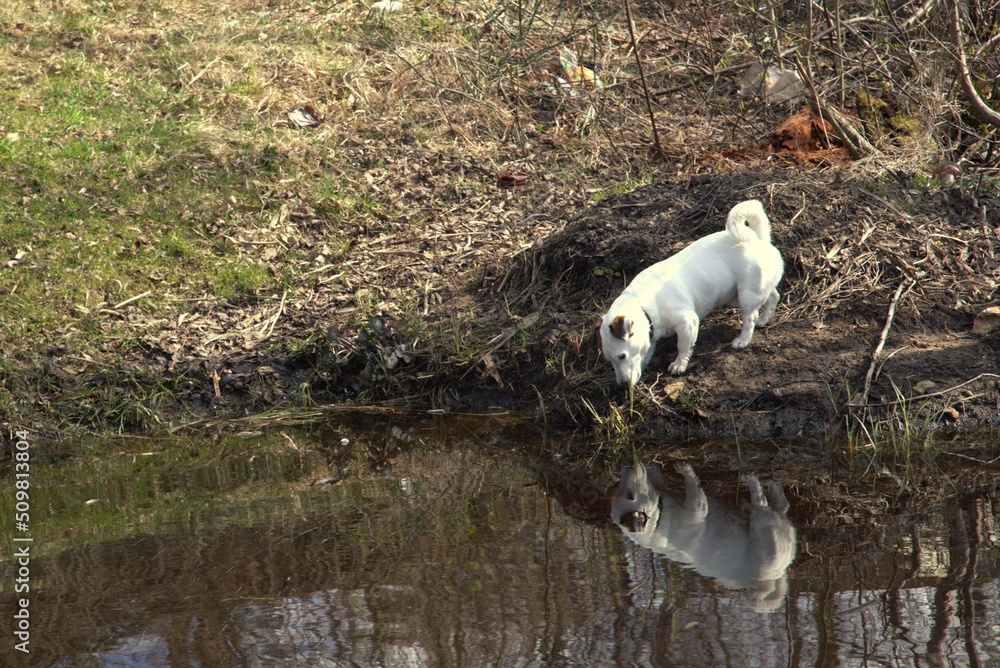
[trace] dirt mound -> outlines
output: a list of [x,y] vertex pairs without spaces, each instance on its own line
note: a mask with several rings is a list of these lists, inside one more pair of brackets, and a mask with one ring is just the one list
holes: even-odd
[[[969,427],[997,422],[997,339],[970,334],[974,315],[997,300],[1000,200],[996,193],[937,187],[897,174],[877,183],[849,178],[840,172],[742,170],[656,184],[605,201],[578,216],[536,250],[528,290],[537,306],[561,311],[574,310],[582,317],[600,313],[640,269],[667,257],[697,238],[723,228],[727,211],[741,199],[760,198],[771,218],[773,240],[787,263],[780,306],[772,324],[757,335],[748,351],[736,352],[727,347],[739,325],[735,311],[719,311],[704,321],[690,371],[678,380],[665,375],[666,366],[676,353],[673,337],[661,341],[645,378],[645,395],[665,419],[649,426],[652,431],[781,435],[836,431],[850,412],[905,420],[950,421]],[[583,343],[581,326],[573,332],[557,322],[545,339],[558,342],[560,334],[578,354],[567,385],[552,392],[577,393],[596,406],[616,398],[610,365],[585,358],[597,352]],[[557,405],[572,406],[575,398],[564,393]],[[886,339],[876,361],[872,359],[884,332]],[[892,307],[892,325],[884,329]]]

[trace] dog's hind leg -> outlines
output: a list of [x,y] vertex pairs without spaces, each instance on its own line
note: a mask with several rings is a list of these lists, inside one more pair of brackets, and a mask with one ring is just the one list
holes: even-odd
[[760,326],[766,326],[770,321],[774,314],[777,305],[780,299],[780,293],[776,290],[772,290],[763,306],[763,310],[758,320],[757,325]]
[[700,322],[696,313],[692,311],[684,315],[684,321],[676,327],[678,354],[674,362],[669,365],[668,370],[671,374],[676,375],[684,373],[688,367],[698,335]]
[[767,491],[769,498],[769,506],[779,513],[784,514],[789,510],[789,503],[785,495],[781,486],[778,482],[772,480],[763,484]]

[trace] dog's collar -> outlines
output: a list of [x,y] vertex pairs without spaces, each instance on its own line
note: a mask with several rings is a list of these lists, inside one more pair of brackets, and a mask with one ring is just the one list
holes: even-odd
[[653,321],[651,317],[645,309],[642,310],[647,319],[649,323],[649,337],[650,341],[654,341],[654,328]]

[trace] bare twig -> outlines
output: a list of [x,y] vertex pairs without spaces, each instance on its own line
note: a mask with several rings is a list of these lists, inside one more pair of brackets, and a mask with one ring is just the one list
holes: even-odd
[[960,453],[942,451],[941,455],[948,455],[968,460],[985,465],[990,465],[1000,461],[1000,455],[991,460],[984,460]]
[[654,143],[656,150],[660,157],[664,157],[664,152],[659,139],[658,133],[649,90],[645,76],[641,59],[638,50],[634,32],[634,28],[631,13],[629,0],[625,0],[624,5],[632,49],[636,59],[647,108],[650,118]]
[[996,128],[1000,128],[1000,113],[990,107],[981,97],[972,80],[964,51],[964,47],[961,29],[960,11],[957,0],[947,0],[948,4],[950,29],[955,55],[956,65],[963,90],[969,101],[971,109],[980,120]]
[[268,338],[273,331],[275,325],[283,313],[287,295],[288,293],[287,289],[285,289],[282,296],[277,313],[269,319],[270,321],[268,325],[266,322],[266,327],[267,331],[263,335],[261,339],[262,341]]
[[834,56],[835,68],[838,74],[839,82],[839,90],[840,96],[839,101],[842,108],[845,103],[845,81],[844,64],[842,56],[844,54],[843,31],[841,20],[841,11],[840,0],[835,0],[835,32],[834,37],[837,48],[836,52]]
[[772,39],[775,46],[776,54],[778,63],[783,67],[782,57],[780,52],[777,48],[780,43],[779,38],[775,8],[776,1],[769,3],[770,24],[772,31]]
[[191,86],[203,77],[213,65],[219,62],[220,58],[216,58],[207,65],[196,75],[189,81],[183,87],[187,88]]
[[921,7],[902,23],[902,28],[907,29],[913,24],[923,19],[937,4],[938,0],[925,0]]
[[[748,61],[743,63],[726,67],[711,71],[701,71],[698,76],[702,79],[709,77],[717,78],[724,75],[736,74],[754,65],[756,61]],[[656,98],[674,93],[692,86],[698,79],[692,78],[669,89],[653,91],[652,96]],[[807,38],[807,51],[813,47],[823,48],[818,42],[836,29],[832,27],[824,30],[811,38]],[[840,24],[845,27],[863,23],[873,23],[879,20],[871,16],[863,16],[844,20]],[[800,50],[801,44],[796,44],[788,48],[779,51],[777,55],[780,60],[796,53]],[[622,85],[625,81],[620,81],[615,85]]]
[[[796,53],[794,60],[801,79],[806,83],[812,96],[814,106],[817,113],[821,115],[822,104],[820,99],[809,74],[809,70]],[[827,147],[833,146],[828,135],[825,124],[822,127]]]
[[117,310],[129,304],[145,297],[151,294],[151,291],[148,290],[138,295],[134,296],[119,303],[113,306],[111,310]]
[[[890,4],[890,0],[884,0],[886,7],[886,13],[900,37],[905,39],[906,35],[906,31],[904,27],[899,24]],[[910,42],[906,40],[906,53],[914,72],[922,72],[924,68],[921,67],[915,56]]]
[[866,404],[868,398],[873,377],[879,356],[885,344],[894,319],[896,308],[899,300],[904,292],[904,287],[907,291],[916,283],[912,279],[908,282],[901,281],[891,301],[887,314],[886,321],[877,344],[871,355],[871,363],[866,373],[864,386],[860,401],[856,405],[862,406]]
[[804,43],[805,44],[804,55],[807,65],[811,54],[811,43],[814,38],[813,36],[814,28],[814,13],[813,11],[814,5],[811,1],[807,3],[807,18],[805,38]]
[[975,382],[984,378],[989,378],[1000,379],[1000,375],[991,373],[981,373],[967,380],[942,390],[887,402],[883,402],[878,404],[849,404],[849,407],[856,408],[861,408],[881,406],[891,406],[900,404],[906,402],[918,401],[945,395]]

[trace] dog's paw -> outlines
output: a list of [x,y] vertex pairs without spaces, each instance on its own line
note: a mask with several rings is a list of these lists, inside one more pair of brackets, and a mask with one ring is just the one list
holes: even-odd
[[673,375],[679,375],[685,373],[688,367],[688,360],[680,360],[676,360],[668,366],[668,372]]
[[675,471],[686,479],[692,479],[697,480],[697,477],[692,467],[688,462],[679,461],[674,464]]
[[789,508],[789,503],[784,493],[781,484],[775,481],[771,480],[763,483],[763,485],[766,490],[769,500],[769,505],[776,511],[780,513],[786,513]]
[[745,349],[749,346],[751,341],[751,337],[745,337],[741,335],[732,341],[731,347],[736,350],[741,350]]
[[749,473],[745,473],[740,476],[740,480],[747,485],[750,492],[752,505],[759,508],[764,508],[768,507],[768,501],[763,492],[762,486],[757,476]]

